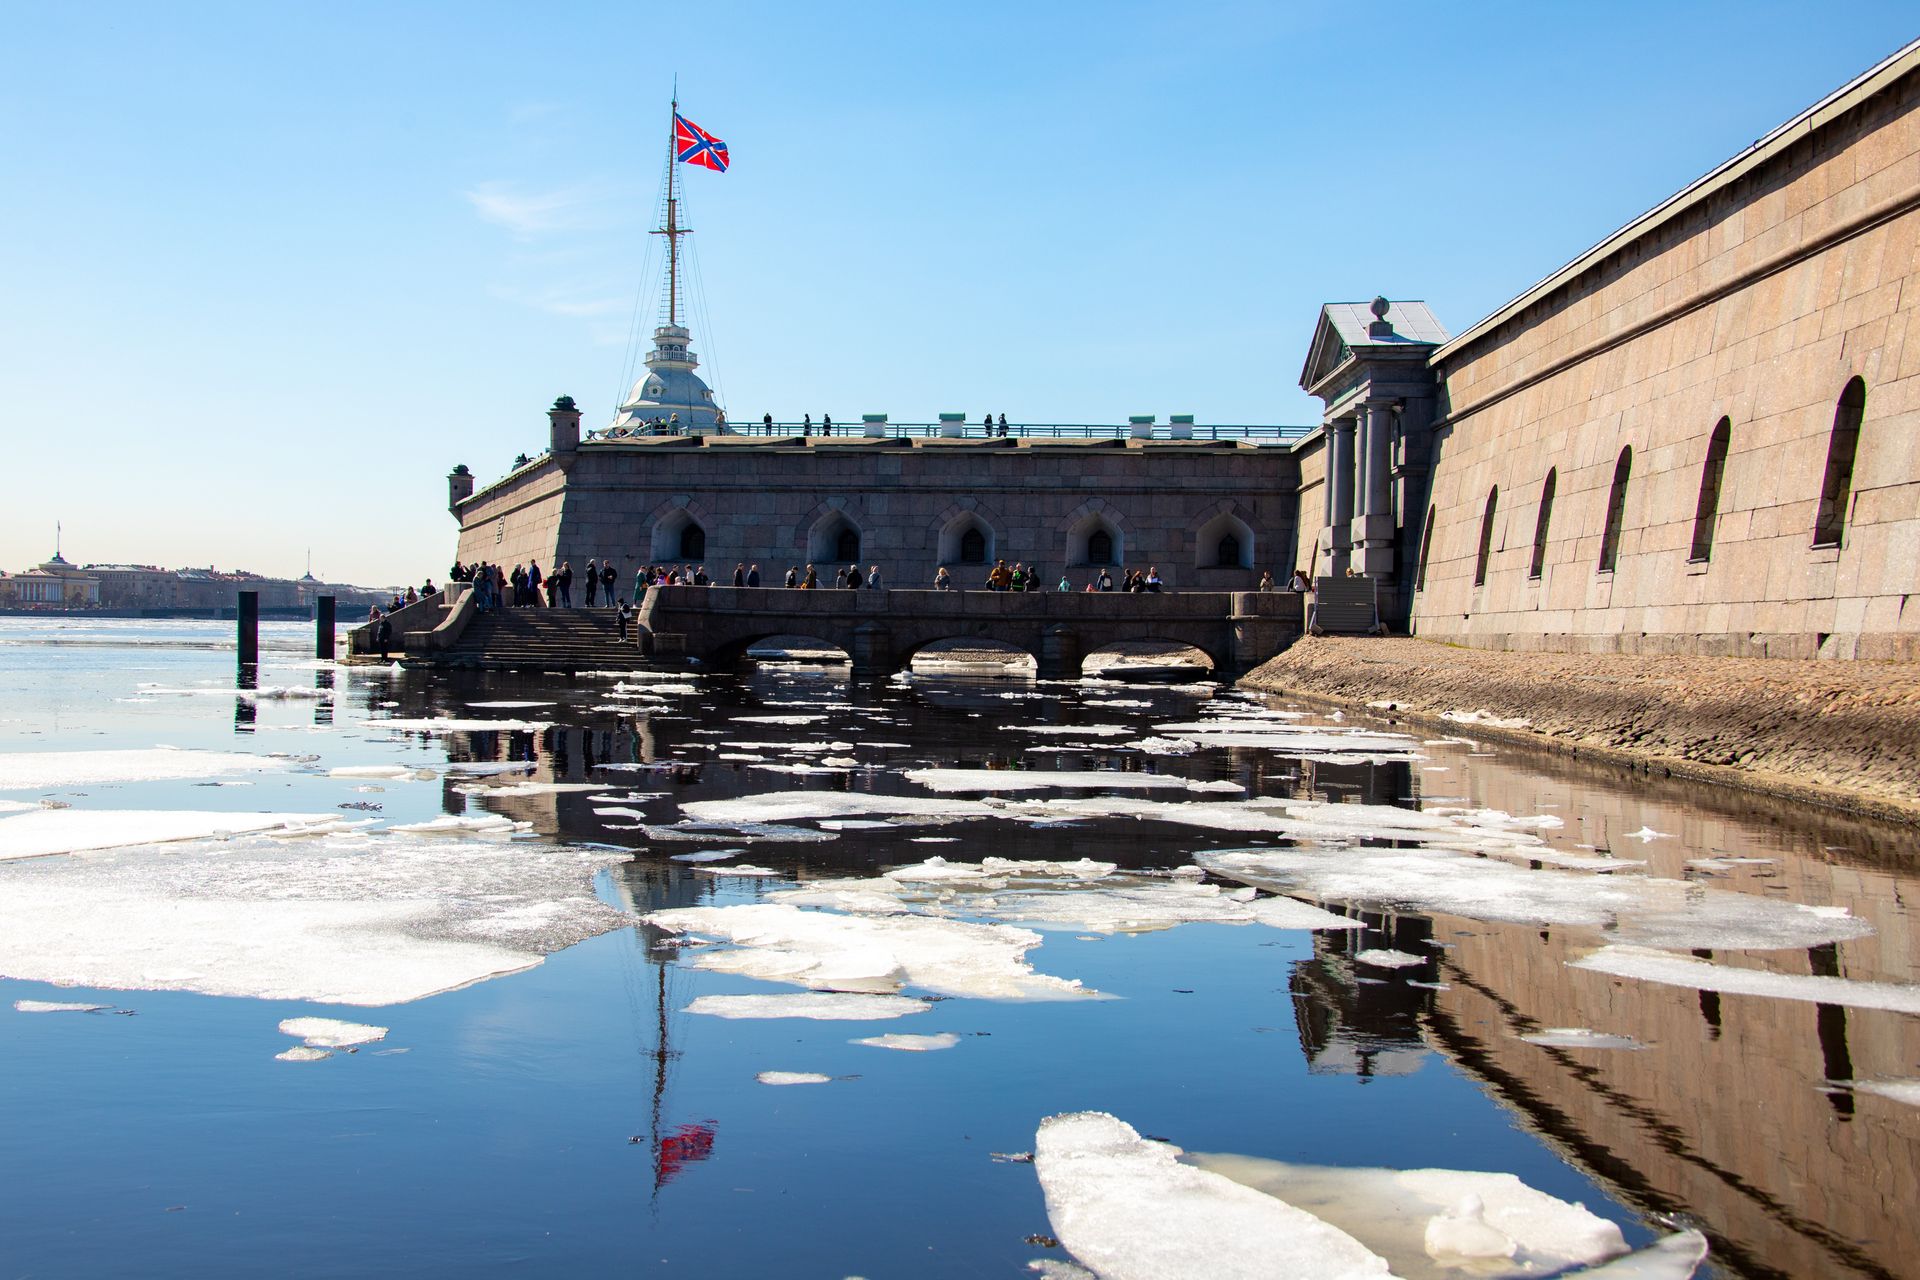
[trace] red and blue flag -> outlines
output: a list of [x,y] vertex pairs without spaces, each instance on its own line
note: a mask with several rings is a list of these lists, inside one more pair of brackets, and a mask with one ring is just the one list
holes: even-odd
[[726,144],[676,112],[674,118],[676,160],[722,173],[729,167],[729,156]]

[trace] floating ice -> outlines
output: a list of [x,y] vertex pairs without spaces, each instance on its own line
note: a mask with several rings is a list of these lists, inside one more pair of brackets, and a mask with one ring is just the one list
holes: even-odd
[[431,734],[465,732],[539,732],[551,727],[551,722],[513,719],[474,719],[447,717],[443,718],[391,718],[362,721],[359,727],[400,732],[418,732]]
[[[1199,855],[1200,862],[1216,874],[1277,891],[1297,892],[1380,908],[1444,913],[1484,920],[1536,925],[1575,925],[1609,929],[1609,937],[1635,943],[1675,948],[1797,949],[1871,934],[1869,924],[1833,908],[1815,908],[1703,887],[1697,883],[1633,875],[1599,875],[1567,870],[1534,870],[1442,849],[1349,847],[1236,850]],[[1428,839],[1444,838],[1444,833],[1428,832]]]
[[816,1020],[867,1021],[885,1019],[925,1012],[932,1007],[928,1002],[901,996],[830,992],[807,992],[792,994],[745,995],[710,995],[698,997],[686,1007],[686,1012],[732,1019],[763,1019],[800,1018]]
[[1035,973],[1023,956],[1043,939],[1024,929],[914,916],[869,917],[800,909],[786,904],[760,903],[736,906],[680,908],[654,912],[644,919],[670,932],[722,938],[737,945],[735,950],[703,953],[694,963],[699,968],[838,992],[893,993],[910,986],[948,996],[1011,1000],[1067,1000],[1099,997],[1076,981]]
[[148,810],[39,809],[0,819],[0,861],[167,842],[264,832],[328,831],[346,826],[336,814],[289,814]]
[[100,1004],[64,1002],[51,1002],[27,999],[16,1000],[13,1006],[16,1011],[24,1013],[46,1013],[75,1012],[88,1013],[109,1010],[112,1006]]
[[376,765],[359,765],[334,767],[328,771],[330,777],[345,778],[391,780],[432,780],[438,776],[435,770],[396,764],[380,764]]
[[697,850],[689,853],[671,855],[671,860],[695,863],[722,860],[737,856],[746,850],[740,849]]
[[898,824],[883,820],[853,819],[825,819],[818,823],[823,829],[835,831],[892,829]]
[[804,725],[820,722],[829,718],[824,714],[775,714],[773,715],[737,715],[730,718],[737,722],[788,725]]
[[921,1035],[902,1033],[892,1033],[851,1040],[852,1044],[900,1051],[923,1052],[949,1049],[958,1045],[960,1037],[954,1032]]
[[1639,830],[1625,834],[1625,838],[1639,839],[1644,843],[1649,843],[1653,840],[1660,839],[1673,838],[1667,833],[1658,832],[1648,827],[1644,826]]
[[1396,1276],[1414,1280],[1467,1273],[1481,1278],[1537,1276],[1622,1255],[1627,1247],[1619,1228],[1582,1207],[1536,1191],[1511,1174],[1429,1169],[1403,1171],[1290,1164],[1251,1156],[1193,1153],[1186,1158],[1193,1165],[1285,1202],[1344,1232],[1384,1258]]
[[811,819],[855,817],[878,815],[936,818],[995,816],[1000,811],[981,802],[834,791],[796,791],[745,796],[736,799],[693,802],[682,806],[682,812],[689,818],[716,824],[739,822],[762,824]]
[[809,828],[760,823],[683,822],[670,825],[646,825],[641,828],[650,841],[694,841],[709,842],[719,839],[744,843],[822,842],[839,839],[835,833]]
[[448,772],[474,776],[489,776],[513,773],[531,772],[537,767],[533,761],[454,761],[445,766]]
[[201,751],[161,747],[149,749],[83,751],[23,752],[0,754],[0,791],[35,790],[56,787],[182,779],[216,778],[237,773],[277,771],[286,768],[285,760],[239,752]]
[[556,705],[552,700],[493,700],[470,702],[464,705],[470,708],[485,709],[524,709]]
[[774,1071],[761,1071],[756,1076],[756,1080],[763,1085],[781,1086],[830,1083],[832,1078],[823,1074],[804,1072]]
[[1517,1037],[1524,1042],[1538,1046],[1569,1049],[1634,1050],[1645,1049],[1645,1045],[1629,1036],[1605,1033],[1586,1028],[1545,1028],[1538,1032],[1522,1035]]
[[1690,989],[1920,1014],[1920,986],[1865,981],[1835,977],[1786,974],[1727,966],[1642,946],[1608,945],[1579,960],[1568,962],[1570,966],[1621,977]]
[[455,790],[461,793],[481,798],[527,796],[599,791],[602,785],[595,783],[577,783],[524,781],[501,786],[478,784],[455,786]]
[[1417,754],[1419,743],[1409,736],[1361,727],[1307,726],[1276,720],[1237,716],[1156,724],[1155,732],[1195,740],[1203,747],[1256,747],[1291,755],[1307,754],[1339,756],[1355,753],[1403,760]]
[[1866,1092],[1912,1106],[1920,1106],[1920,1079],[1860,1080],[1853,1085],[1856,1090]]
[[747,864],[738,864],[730,866],[698,866],[694,869],[699,873],[709,875],[759,878],[776,876],[780,873],[771,868]]
[[331,1053],[328,1049],[306,1046],[291,1047],[275,1055],[276,1060],[292,1062],[302,1062],[323,1060],[332,1057]]
[[531,830],[531,824],[492,814],[478,814],[456,815],[447,814],[421,822],[395,825],[387,829],[393,833],[432,836],[466,836],[473,835],[493,837],[507,836]]
[[591,881],[596,870],[623,860],[621,854],[524,843],[358,833],[295,841],[259,836],[112,850],[77,859],[39,859],[0,864],[0,976],[100,989],[163,990],[365,1006],[401,1003],[538,965],[545,955],[632,921],[595,899]]
[[1227,1280],[1285,1277],[1343,1280],[1390,1276],[1387,1263],[1351,1236],[1298,1208],[1212,1172],[1179,1163],[1180,1148],[1142,1138],[1130,1125],[1102,1112],[1049,1116],[1037,1129],[1034,1163],[1054,1233],[1073,1256],[1106,1280],[1164,1280],[1187,1277]]
[[1221,791],[1244,792],[1243,785],[1227,781],[1200,781],[1172,775],[1116,771],[1063,771],[932,768],[905,771],[905,779],[937,792],[999,792],[1056,789],[1096,789]]
[[1354,954],[1353,959],[1357,962],[1374,967],[1392,969],[1417,966],[1426,963],[1426,958],[1391,949],[1365,949]]
[[1006,731],[1045,734],[1066,734],[1090,737],[1105,737],[1125,735],[1134,731],[1126,726],[1109,724],[1074,725],[1044,724],[1040,725],[1003,725],[998,727]]
[[388,1034],[389,1028],[318,1017],[301,1017],[284,1020],[277,1026],[281,1033],[301,1039],[309,1047],[334,1048],[355,1046],[380,1041]]

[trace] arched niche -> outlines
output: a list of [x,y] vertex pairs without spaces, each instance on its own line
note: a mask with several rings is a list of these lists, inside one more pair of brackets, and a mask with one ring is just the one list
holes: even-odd
[[992,563],[996,555],[997,540],[991,526],[975,512],[968,512],[955,517],[942,528],[939,539],[939,563],[945,565],[984,565]]
[[1253,531],[1247,523],[1231,511],[1223,511],[1211,518],[1195,533],[1194,564],[1197,569],[1251,569],[1255,563],[1256,543]]
[[652,561],[659,563],[675,563],[702,560],[706,554],[706,530],[693,514],[684,508],[676,508],[656,520],[653,526],[649,556]]
[[1068,528],[1066,562],[1069,567],[1118,568],[1124,565],[1126,552],[1124,533],[1116,522],[1098,511],[1083,516]]

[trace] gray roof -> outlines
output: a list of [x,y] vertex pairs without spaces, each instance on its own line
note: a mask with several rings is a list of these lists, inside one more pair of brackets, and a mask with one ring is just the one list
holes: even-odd
[[1424,301],[1392,301],[1385,319],[1393,325],[1394,336],[1384,338],[1369,337],[1369,326],[1374,320],[1371,301],[1346,303],[1327,303],[1324,308],[1325,315],[1343,342],[1349,347],[1407,342],[1438,345],[1447,342],[1450,336]]

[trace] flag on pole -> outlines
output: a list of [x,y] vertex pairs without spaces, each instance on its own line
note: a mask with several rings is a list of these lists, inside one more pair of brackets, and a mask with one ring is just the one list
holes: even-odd
[[706,168],[723,173],[729,166],[728,148],[724,142],[708,133],[676,112],[674,116],[676,159],[680,162]]

